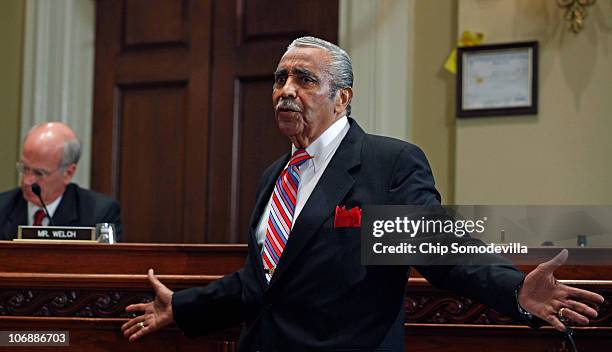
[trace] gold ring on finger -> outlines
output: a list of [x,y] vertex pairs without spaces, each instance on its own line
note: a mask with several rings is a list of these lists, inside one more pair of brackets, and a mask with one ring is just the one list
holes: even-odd
[[567,319],[564,315],[564,310],[568,309],[565,307],[561,307],[563,308],[560,308],[557,314],[557,315],[561,322],[565,323],[566,321],[567,323]]

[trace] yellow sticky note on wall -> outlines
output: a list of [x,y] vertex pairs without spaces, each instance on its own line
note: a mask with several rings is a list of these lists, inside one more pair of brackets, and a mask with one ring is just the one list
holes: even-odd
[[458,49],[454,48],[449,55],[445,62],[444,67],[445,69],[453,74],[456,74],[457,68],[456,60],[457,50]]
[[[481,44],[484,37],[483,33],[473,33],[469,31],[463,31],[462,35],[457,44],[458,47],[472,46],[476,46]],[[457,71],[457,50],[458,49],[454,48],[449,55],[446,60],[444,66],[445,69],[455,75]]]

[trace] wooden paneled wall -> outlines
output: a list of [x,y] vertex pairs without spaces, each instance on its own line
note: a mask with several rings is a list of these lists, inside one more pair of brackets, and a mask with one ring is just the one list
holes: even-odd
[[272,74],[287,45],[298,35],[315,35],[336,43],[338,27],[338,0],[296,0],[292,1],[252,0],[98,0],[96,8],[96,45],[92,172],[92,188],[117,197],[123,209],[124,237],[129,242],[203,243],[246,243],[248,222],[254,201],[257,182],[265,167],[289,150],[289,141],[276,129],[271,102]]

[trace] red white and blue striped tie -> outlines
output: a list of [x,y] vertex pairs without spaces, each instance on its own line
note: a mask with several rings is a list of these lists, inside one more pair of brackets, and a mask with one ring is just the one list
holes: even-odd
[[281,173],[276,182],[272,197],[271,208],[266,228],[266,238],[264,244],[263,255],[263,263],[266,277],[269,283],[279,261],[287,241],[292,228],[298,190],[300,182],[300,171],[298,167],[312,157],[303,149],[298,149],[294,153],[290,160],[288,165]]

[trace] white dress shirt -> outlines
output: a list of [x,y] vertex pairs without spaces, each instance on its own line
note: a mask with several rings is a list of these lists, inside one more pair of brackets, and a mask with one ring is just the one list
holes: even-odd
[[[34,215],[38,210],[42,210],[43,208],[36,205],[32,203],[28,202],[28,225],[33,227],[34,219]],[[50,216],[53,217],[54,214],[63,196],[61,194],[58,198],[49,204],[46,205]],[[42,226],[48,226],[50,221],[46,216],[42,221]]]
[[[334,123],[326,130],[312,143],[305,149],[312,158],[308,160],[299,167],[301,174],[299,187],[297,193],[296,206],[294,214],[293,225],[296,222],[300,213],[316,186],[319,180],[336,151],[349,129],[348,117],[344,116]],[[262,214],[255,232],[256,237],[262,251],[266,235],[267,223],[270,213],[271,203],[272,197],[270,197],[266,207]],[[292,154],[298,149],[294,146],[292,146]]]

